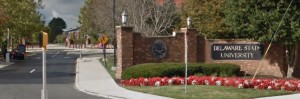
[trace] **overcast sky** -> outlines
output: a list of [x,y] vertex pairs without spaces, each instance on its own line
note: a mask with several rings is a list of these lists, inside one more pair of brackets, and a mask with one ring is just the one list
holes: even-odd
[[63,18],[67,25],[67,28],[65,29],[76,28],[78,25],[79,27],[78,18],[79,14],[80,16],[80,9],[83,5],[84,4],[84,0],[43,0],[43,4],[45,5],[45,8],[42,10],[41,11],[46,18],[46,24],[54,17],[59,17]]

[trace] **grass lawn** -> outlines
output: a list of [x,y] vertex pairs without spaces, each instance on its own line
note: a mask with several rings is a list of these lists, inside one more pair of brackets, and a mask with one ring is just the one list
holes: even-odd
[[115,71],[114,71],[111,69],[114,64],[114,59],[113,54],[106,54],[107,56],[107,66],[105,66],[105,64],[103,60],[101,59],[99,60],[101,63],[106,69],[112,77],[113,78],[115,78]]
[[141,87],[135,86],[137,87],[131,86],[127,86],[124,88],[131,90],[147,93],[163,96],[165,96],[178,99],[249,99],[261,97],[273,96],[291,94],[296,93],[294,92],[287,91],[273,90],[265,90],[245,89],[240,89],[232,87],[218,86],[194,85],[196,86],[190,85],[188,86],[187,87],[187,94],[184,94],[184,86],[169,86],[153,87],[145,86]]
[[[275,96],[279,95],[283,95],[292,94],[296,92],[285,91],[275,90],[265,90],[245,89],[240,89],[232,87],[216,86],[197,85],[193,86],[194,85],[190,85],[188,86],[187,87],[187,94],[184,94],[184,86],[166,86],[156,87],[142,86],[144,87],[136,86],[126,86],[125,88],[130,90],[142,92],[157,95],[170,97],[178,99],[249,99],[261,97]],[[111,70],[111,68],[113,65],[113,57],[112,53],[110,56],[108,53],[107,62],[108,60],[106,70],[110,73],[113,78],[115,78],[115,71]],[[104,63],[101,59],[100,61],[103,65],[105,67]]]

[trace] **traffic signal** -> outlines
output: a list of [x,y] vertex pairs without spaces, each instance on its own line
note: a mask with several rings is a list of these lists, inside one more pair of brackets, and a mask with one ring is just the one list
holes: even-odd
[[45,47],[48,45],[48,33],[44,32],[43,33],[43,41],[42,46]]
[[39,43],[39,46],[41,49],[42,45],[42,39],[43,41],[42,34],[44,32],[40,32],[42,33],[39,33],[38,39]]
[[44,32],[41,32],[39,35],[39,46],[42,47],[46,47],[48,43],[48,33]]

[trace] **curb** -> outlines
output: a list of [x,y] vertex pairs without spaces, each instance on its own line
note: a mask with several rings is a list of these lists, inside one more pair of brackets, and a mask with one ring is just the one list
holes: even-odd
[[90,95],[102,97],[110,99],[128,99],[126,98],[116,96],[106,95],[105,95],[95,92],[86,90],[86,89],[81,86],[80,87],[79,81],[79,77],[78,73],[80,73],[78,67],[79,69],[79,64],[80,58],[77,58],[76,63],[76,71],[75,84],[75,88],[82,92],[83,92]]
[[8,62],[10,63],[3,62],[6,64],[2,64],[1,63],[0,68],[8,67],[6,66],[12,65],[16,62]]

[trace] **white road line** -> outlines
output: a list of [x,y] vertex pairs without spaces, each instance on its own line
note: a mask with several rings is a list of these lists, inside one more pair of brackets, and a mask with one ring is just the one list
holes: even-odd
[[58,52],[51,57],[54,57],[61,52]]
[[34,69],[29,72],[32,73],[36,70]]

